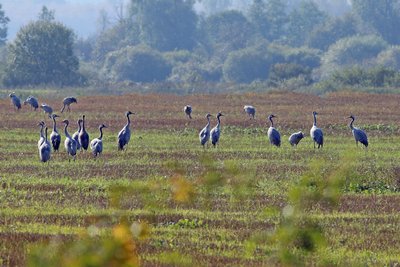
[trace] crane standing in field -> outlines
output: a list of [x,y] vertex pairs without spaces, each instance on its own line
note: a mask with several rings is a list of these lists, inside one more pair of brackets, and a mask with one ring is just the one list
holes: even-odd
[[77,103],[77,99],[74,97],[67,97],[63,99],[63,108],[61,109],[61,113],[63,113],[65,108],[66,107],[67,107],[67,111],[70,112],[70,105],[73,103]]
[[51,146],[47,138],[47,132],[48,128],[46,126],[45,129],[45,139],[44,141],[39,148],[39,155],[40,159],[42,162],[46,162],[50,160],[51,154]]
[[53,148],[54,152],[58,151],[61,141],[61,137],[57,130],[56,121],[56,117],[60,117],[58,115],[54,114],[52,114],[53,126],[53,130],[51,134],[50,133],[50,138]]
[[29,96],[23,103],[24,103],[24,105],[28,104],[32,107],[30,108],[33,108],[35,112],[36,110],[39,106],[38,100],[34,97],[33,96]]
[[79,134],[81,131],[81,129],[82,119],[78,119],[77,123],[78,127],[78,129],[72,136],[72,137],[77,143],[77,150],[80,150],[81,148],[81,146],[79,140]]
[[268,119],[271,123],[271,125],[268,130],[267,134],[269,139],[270,144],[275,146],[280,147],[281,143],[281,139],[280,134],[274,127],[274,124],[272,119],[276,117],[274,114],[270,114],[272,115],[269,115]]
[[200,142],[203,147],[205,147],[205,145],[208,141],[210,138],[210,120],[211,114],[208,113],[206,116],[206,118],[208,122],[206,126],[200,131],[199,136]]
[[38,149],[40,149],[40,147],[44,141],[45,139],[44,135],[43,134],[43,130],[45,126],[45,123],[42,121],[38,123],[38,126],[42,127],[40,129],[40,137],[38,141]]
[[12,93],[10,93],[9,96],[13,105],[13,106],[16,110],[17,112],[20,108],[21,110],[21,102],[19,98],[18,98],[14,92]]
[[99,137],[92,140],[90,144],[91,149],[94,156],[95,157],[96,157],[102,153],[103,149],[102,136],[103,138],[103,128],[107,128],[107,126],[103,124],[102,123],[99,127],[100,135]]
[[217,146],[215,145],[219,142],[220,134],[220,117],[223,116],[225,116],[220,112],[219,112],[216,117],[218,121],[217,125],[211,130],[210,134],[210,138],[212,143],[215,148]]
[[365,147],[366,149],[368,146],[368,138],[365,132],[362,130],[358,128],[353,126],[353,124],[355,119],[356,118],[352,115],[347,118],[351,119],[353,119],[352,120],[349,125],[349,126],[352,131],[352,133],[355,139],[356,143],[357,147],[358,146],[358,142],[362,143]]
[[[65,135],[64,148],[65,146],[66,151],[69,156],[73,157],[74,162],[75,160],[77,150],[77,146],[76,141],[72,138],[68,132],[67,127],[68,129],[69,122],[68,120],[64,120],[63,122],[65,125],[64,131]],[[70,162],[70,159],[69,160]]]
[[291,145],[292,146],[296,146],[296,148],[298,144],[304,137],[304,133],[300,131],[299,132],[293,133],[289,138],[289,142]]
[[127,122],[126,124],[120,132],[119,131],[118,138],[118,150],[123,150],[125,146],[129,143],[131,135],[130,126],[130,118],[129,116],[133,114],[135,114],[130,111],[128,111],[127,113],[126,111]]
[[312,127],[310,130],[310,135],[313,140],[314,144],[314,148],[315,150],[315,145],[317,142],[318,146],[318,149],[323,147],[323,133],[321,129],[317,127],[316,116],[318,113],[314,111],[313,112],[313,116],[314,122]]
[[79,133],[79,136],[78,136],[81,149],[83,148],[86,151],[88,149],[89,145],[89,140],[90,142],[89,135],[86,131],[85,126],[85,115],[83,115],[82,118],[82,127]]
[[250,119],[255,119],[255,115],[256,111],[255,107],[254,107],[250,105],[245,105],[244,108],[244,110],[248,115]]
[[192,107],[190,105],[186,105],[184,108],[184,109],[185,114],[190,118],[188,119],[192,119],[191,115],[192,111]]
[[45,114],[49,114],[48,115],[51,119],[52,112],[53,114],[53,109],[48,105],[44,103],[39,107],[42,108]]

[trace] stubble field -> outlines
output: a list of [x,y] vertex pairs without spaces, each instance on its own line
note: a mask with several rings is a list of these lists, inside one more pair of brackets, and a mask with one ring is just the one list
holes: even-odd
[[[302,255],[305,263],[315,265],[400,265],[400,242],[400,163],[400,96],[345,93],[332,94],[322,98],[312,95],[288,93],[203,95],[186,96],[162,95],[82,96],[70,113],[58,114],[72,122],[85,113],[87,120],[87,128],[91,139],[98,136],[97,126],[102,123],[108,126],[104,133],[104,154],[95,160],[89,152],[79,153],[75,162],[69,162],[64,148],[53,154],[49,164],[39,162],[37,143],[39,136],[38,122],[45,119],[50,128],[51,122],[41,111],[33,112],[26,106],[19,112],[14,111],[8,99],[0,100],[0,251],[1,265],[25,265],[34,243],[55,241],[62,242],[78,239],[79,234],[94,227],[106,235],[122,218],[130,224],[140,222],[148,227],[148,233],[136,243],[141,266],[193,265],[198,266],[260,266],[285,264],[280,255],[280,241],[269,238],[281,224],[284,217],[282,210],[290,204],[290,193],[312,169],[316,162],[321,162],[322,173],[331,173],[345,164],[345,155],[352,154],[351,172],[347,173],[341,186],[337,206],[331,207],[317,202],[306,207],[307,216],[323,233],[325,244]],[[206,124],[205,113],[223,112],[221,141],[217,148],[202,149],[198,140],[198,133]],[[128,110],[135,112],[131,117],[132,138],[126,152],[117,151],[116,137],[126,120],[124,113]],[[355,125],[366,130],[370,140],[368,151],[356,146],[346,119],[351,113],[356,116]],[[318,124],[325,133],[324,149],[315,150],[308,134],[311,127],[313,110],[319,111]],[[282,146],[278,148],[269,145],[266,134],[268,127],[266,117],[272,113],[276,115],[275,125],[282,135]],[[288,135],[300,129],[307,135],[297,148],[291,148],[287,141]],[[242,109],[245,104],[254,105],[257,109],[255,121],[249,119]],[[60,110],[62,98],[38,99]],[[185,104],[193,105],[193,118],[190,122],[185,116],[182,109]],[[76,132],[76,124],[72,123],[69,133]],[[59,132],[63,132],[61,120],[57,120]],[[302,249],[295,244],[292,252]],[[217,123],[213,116],[212,127]]]

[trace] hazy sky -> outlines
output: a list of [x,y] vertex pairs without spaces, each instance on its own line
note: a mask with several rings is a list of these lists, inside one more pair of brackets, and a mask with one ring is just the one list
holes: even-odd
[[123,1],[127,2],[129,0],[2,0],[0,2],[7,16],[10,18],[8,34],[8,39],[12,41],[21,26],[25,25],[31,21],[36,19],[43,5],[45,5],[50,9],[55,11],[56,20],[60,21],[69,27],[73,29],[78,36],[85,37],[95,32],[97,28],[96,24],[101,10],[103,9],[107,11],[111,16],[115,15],[115,8],[118,2]]

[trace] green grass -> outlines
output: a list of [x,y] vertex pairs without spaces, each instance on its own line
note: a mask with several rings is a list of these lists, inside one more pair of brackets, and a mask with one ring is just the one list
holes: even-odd
[[[281,220],[280,210],[287,204],[288,193],[308,170],[311,160],[325,160],[324,173],[336,169],[345,151],[356,154],[357,161],[351,164],[354,170],[351,176],[345,178],[345,184],[341,190],[343,196],[336,211],[329,211],[317,205],[310,211],[309,217],[320,226],[327,239],[328,246],[317,253],[321,256],[311,256],[308,263],[340,265],[387,265],[400,262],[400,255],[396,252],[399,244],[400,206],[400,181],[398,160],[400,156],[400,138],[393,135],[371,137],[368,151],[356,147],[351,135],[327,136],[323,150],[314,150],[309,137],[305,138],[297,148],[291,148],[287,142],[288,134],[282,136],[283,143],[281,149],[268,145],[265,129],[246,130],[239,127],[229,127],[223,130],[219,148],[202,149],[198,143],[197,130],[190,128],[175,131],[157,130],[135,131],[127,152],[116,152],[116,132],[105,132],[104,154],[96,160],[87,153],[79,154],[75,162],[69,162],[62,147],[60,153],[53,153],[50,164],[39,162],[37,151],[38,134],[23,129],[0,130],[0,216],[2,223],[0,229],[0,255],[5,265],[13,263],[10,258],[20,258],[23,263],[30,244],[61,235],[72,238],[91,225],[96,225],[106,232],[125,215],[130,223],[139,220],[148,222],[151,228],[150,238],[139,242],[139,254],[144,265],[166,263],[172,265],[174,252],[185,257],[183,263],[196,263],[200,265],[279,265],[276,254],[278,246],[263,239],[254,243],[248,243],[259,235],[266,235],[274,230]],[[174,200],[171,182],[176,175],[184,177],[193,187],[194,193],[190,202],[180,202]],[[205,180],[207,169],[203,162],[205,157],[216,162],[210,167],[213,175],[222,175],[216,181]],[[5,242],[13,242],[19,246],[7,246]],[[170,166],[176,160],[175,168]],[[117,195],[116,202],[111,201]]]

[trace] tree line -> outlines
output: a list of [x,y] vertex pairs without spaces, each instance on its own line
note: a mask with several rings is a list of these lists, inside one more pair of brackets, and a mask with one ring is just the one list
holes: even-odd
[[169,87],[194,87],[207,84],[234,84],[294,90],[305,88],[319,91],[336,90],[340,87],[398,87],[400,83],[400,26],[400,0],[351,0],[351,9],[338,17],[323,11],[316,1],[300,0],[295,5],[287,0],[253,0],[246,10],[224,10],[206,15],[195,11],[196,0],[131,0],[115,22],[110,24],[108,12],[102,12],[99,17],[99,32],[91,37],[78,39],[72,30],[56,20],[56,14],[44,6],[36,20],[22,27],[13,42],[7,42],[7,25],[10,21],[0,6],[0,37],[2,66],[0,70],[1,84],[10,87],[51,85],[59,87],[68,86],[78,86],[156,83],[167,91]]

